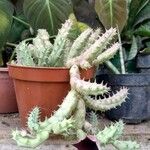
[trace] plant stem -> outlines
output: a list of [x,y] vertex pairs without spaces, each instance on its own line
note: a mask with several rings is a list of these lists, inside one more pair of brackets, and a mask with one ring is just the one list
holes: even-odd
[[[12,54],[8,62],[10,63],[14,57],[16,51],[14,50],[16,49],[14,49]],[[15,47],[18,45],[16,44],[7,42],[6,45],[10,46]]]
[[106,61],[105,64],[112,72],[116,74],[120,74],[119,70],[109,61]]
[[120,46],[119,51],[120,59],[121,69],[121,73],[124,74],[126,73],[125,68],[124,59],[122,46],[121,37],[120,35],[118,25],[117,27],[118,38],[119,40]]
[[14,49],[12,54],[8,62],[9,63],[12,61],[16,52],[16,49]]
[[26,26],[28,28],[32,27],[29,25],[31,24],[29,24],[26,22],[14,16],[13,15],[13,19],[14,19],[19,22]]
[[15,47],[18,45],[16,44],[7,42],[6,45],[10,46]]

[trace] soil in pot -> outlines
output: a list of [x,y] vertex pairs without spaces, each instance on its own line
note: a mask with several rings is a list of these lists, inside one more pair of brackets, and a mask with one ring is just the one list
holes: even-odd
[[9,77],[8,72],[8,68],[0,68],[0,102],[1,100],[0,105],[0,113],[11,113],[18,112],[17,104],[16,99],[15,92],[12,79]]
[[112,120],[117,120],[121,119],[126,123],[134,123],[134,124],[142,122],[142,121],[150,119],[150,78],[149,74],[144,74],[138,73],[136,74],[130,74],[120,75],[106,74],[98,75],[97,78],[97,82],[99,83],[102,81],[106,82],[110,86],[111,86],[114,91],[124,86],[128,88],[129,89],[129,93],[128,98],[121,106],[119,106],[115,109],[109,110],[111,111],[106,112],[107,117]]
[[[60,67],[54,68],[44,68],[25,67],[21,67],[13,65],[9,65],[9,73],[12,78],[13,77],[16,94],[19,111],[22,126],[25,127],[27,120],[27,116],[32,109],[36,106],[40,107],[41,109],[41,120],[43,120],[46,116],[50,117],[54,110],[57,110],[59,105],[62,103],[64,97],[66,96],[70,89],[70,85],[69,83],[70,79],[69,74],[69,69],[65,68],[58,68]],[[92,69],[85,71],[81,70],[81,77],[84,77],[84,79],[88,79],[92,78],[95,70],[93,67]]]

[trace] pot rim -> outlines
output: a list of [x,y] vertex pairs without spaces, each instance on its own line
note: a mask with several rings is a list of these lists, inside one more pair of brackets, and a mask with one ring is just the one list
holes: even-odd
[[8,72],[8,67],[0,67],[0,72]]
[[150,76],[150,73],[135,73],[121,74],[109,74],[105,73],[103,74],[99,74],[96,76],[102,76],[100,75],[105,76],[103,75],[110,76],[114,76],[121,77],[122,75],[122,77],[135,76],[142,76],[146,75]]
[[7,66],[10,66],[16,68],[20,68],[33,69],[47,69],[58,70],[62,69],[63,70],[69,70],[69,68],[65,67],[46,67],[32,66],[25,66],[21,65],[23,66],[19,65],[18,65],[7,63]]
[[132,73],[130,74],[101,74],[97,75],[97,78],[100,78],[108,81],[110,85],[126,86],[139,86],[137,87],[145,86],[149,86],[150,84],[150,74],[146,73],[148,74],[140,73]]

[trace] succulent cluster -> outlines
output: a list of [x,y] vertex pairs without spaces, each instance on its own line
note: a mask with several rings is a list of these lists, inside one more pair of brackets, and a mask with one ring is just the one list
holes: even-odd
[[69,19],[63,24],[56,37],[53,44],[50,42],[50,38],[49,35],[46,30],[42,29],[39,29],[37,35],[33,40],[32,44],[28,44],[24,41],[23,41],[16,47],[17,59],[16,63],[19,65],[28,66],[34,66],[55,67],[66,67],[70,68],[71,66],[75,64],[82,68],[86,69],[89,68],[94,65],[99,65],[113,57],[119,48],[119,43],[111,44],[113,45],[110,44],[116,34],[116,29],[110,28],[112,29],[107,30],[104,34],[101,34],[101,30],[98,28],[97,30],[93,30],[90,28],[85,29],[81,34],[80,32],[78,37],[74,39],[71,38],[72,33],[74,29],[73,21]]
[[[87,122],[85,117],[86,113],[86,106],[95,110],[104,111],[114,108],[124,102],[128,94],[128,88],[122,88],[121,90],[110,96],[104,97],[104,93],[105,94],[109,95],[110,88],[105,85],[101,84],[97,84],[96,82],[92,83],[84,80],[80,78],[79,66],[73,65],[70,70],[70,79],[71,89],[67,96],[64,99],[58,110],[54,112],[54,113],[50,118],[46,118],[42,123],[39,119],[40,110],[36,107],[29,115],[27,124],[28,124],[29,131],[28,132],[24,130],[20,131],[17,130],[12,133],[14,139],[19,146],[29,147],[33,148],[37,146],[53,135],[60,135],[64,137],[64,139],[68,140],[72,139],[77,140],[81,140],[90,134],[92,135],[104,146],[107,144],[111,144],[115,146],[118,150],[125,150],[127,149],[132,150],[136,150],[140,146],[135,142],[127,141],[123,141],[117,140],[122,133],[123,129],[123,124],[121,121],[112,125],[108,129],[107,127],[101,132],[96,126],[96,130],[92,130],[95,128],[88,122]],[[103,98],[96,99],[91,97],[96,97],[99,95],[103,95]],[[96,124],[96,120],[95,122],[94,124]],[[91,129],[91,131],[88,130]],[[97,119],[92,119],[95,120]]]

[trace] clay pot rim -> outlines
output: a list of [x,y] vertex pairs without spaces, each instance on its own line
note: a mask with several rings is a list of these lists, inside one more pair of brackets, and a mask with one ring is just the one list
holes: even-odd
[[8,72],[8,67],[0,67],[0,72]]
[[33,69],[46,69],[50,70],[48,69],[55,70],[68,70],[71,68],[63,67],[46,67],[32,66],[26,66],[16,65],[8,63],[7,65],[15,68],[20,68]]

